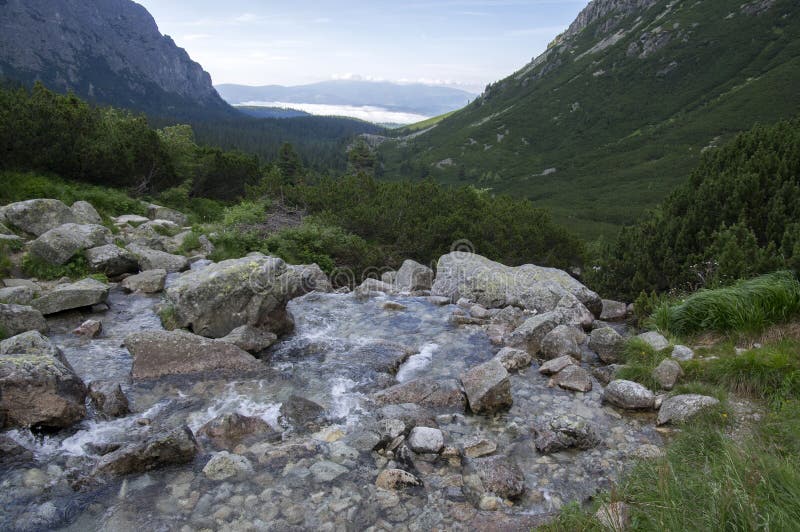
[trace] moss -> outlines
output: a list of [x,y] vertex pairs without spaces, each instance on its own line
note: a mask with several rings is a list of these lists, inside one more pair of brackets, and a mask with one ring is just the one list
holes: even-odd
[[158,315],[164,328],[169,331],[173,331],[179,328],[177,321],[177,314],[175,308],[171,304],[166,304],[161,307],[158,312]]

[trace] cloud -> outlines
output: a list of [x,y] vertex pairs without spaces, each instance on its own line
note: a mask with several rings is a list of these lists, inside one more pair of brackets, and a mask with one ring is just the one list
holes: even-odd
[[211,38],[212,35],[204,33],[198,33],[196,34],[190,34],[182,35],[180,38],[181,41],[189,42]]
[[248,23],[257,22],[260,18],[259,16],[252,13],[245,13],[237,16],[233,19],[235,22],[242,23]]
[[296,109],[320,116],[345,116],[378,123],[411,124],[431,118],[427,116],[413,113],[391,111],[385,108],[370,106],[331,105],[276,102],[251,101],[240,104],[242,106],[269,107],[275,107],[287,109]]

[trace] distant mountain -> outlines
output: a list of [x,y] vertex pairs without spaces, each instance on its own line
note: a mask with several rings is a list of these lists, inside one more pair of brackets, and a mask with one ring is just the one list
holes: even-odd
[[129,0],[0,0],[0,76],[29,84],[38,80],[54,90],[65,92],[69,90],[92,101],[137,109],[157,115],[186,116],[229,116],[235,113],[218,95],[212,84],[210,75],[170,38],[161,34],[153,18],[144,7]]
[[359,107],[364,106],[377,107],[392,111],[430,116],[434,116],[455,110],[464,106],[477,95],[461,90],[447,87],[418,84],[406,84],[351,80],[336,80],[290,87],[274,85],[256,87],[228,84],[221,84],[216,87],[222,97],[230,104],[237,105],[252,102],[278,102],[302,104],[315,104]]
[[547,51],[507,78],[492,85],[472,104],[442,121],[427,133],[380,145],[387,176],[418,178],[428,175],[447,183],[473,183],[480,187],[530,197],[535,203],[552,209],[556,219],[589,236],[612,232],[621,224],[632,222],[643,210],[657,204],[696,166],[701,153],[759,122],[768,123],[800,114],[800,2],[794,0],[596,0],[590,2],[565,33],[556,38]]
[[309,113],[299,110],[288,108],[253,106],[240,106],[236,108],[241,112],[250,116],[258,118],[275,118],[282,119],[304,117],[311,116]]

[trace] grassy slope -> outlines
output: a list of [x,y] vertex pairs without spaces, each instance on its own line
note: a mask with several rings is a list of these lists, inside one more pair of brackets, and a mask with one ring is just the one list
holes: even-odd
[[458,111],[453,111],[422,121],[402,127],[397,129],[397,135],[400,136],[426,129],[438,124],[456,113]]
[[[671,12],[656,22],[652,21],[668,2],[660,2],[645,14],[646,23],[605,51],[572,60],[597,42],[586,30],[572,42],[575,53],[565,52],[562,64],[537,81],[521,81],[513,76],[498,83],[486,96],[440,123],[434,130],[409,143],[407,148],[384,147],[387,175],[417,176],[427,171],[443,182],[456,183],[461,178],[500,192],[527,195],[538,204],[552,209],[557,220],[589,237],[611,232],[619,225],[633,221],[644,209],[653,206],[695,166],[702,149],[719,136],[721,141],[759,121],[770,122],[800,113],[800,42],[792,36],[800,33],[800,6],[790,0],[780,0],[765,15],[725,17],[733,10],[729,1],[717,0],[703,2],[679,1]],[[669,45],[645,59],[626,56],[627,47],[645,31],[656,27],[671,28],[679,24]],[[436,170],[433,163],[452,157],[457,166]],[[656,75],[674,60],[678,66],[666,76]],[[546,176],[539,175],[547,168],[557,168],[557,173]],[[689,32],[685,43],[676,32]],[[621,27],[629,28],[634,20],[626,20]],[[416,164],[401,163],[408,157]]]

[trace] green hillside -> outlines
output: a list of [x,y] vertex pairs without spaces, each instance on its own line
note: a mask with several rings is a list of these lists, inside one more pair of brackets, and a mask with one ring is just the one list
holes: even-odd
[[800,4],[792,0],[761,0],[744,4],[722,0],[650,1],[647,9],[630,8],[633,2],[608,2],[597,0],[594,12],[587,11],[544,55],[513,75],[489,87],[482,97],[417,138],[384,144],[381,148],[387,178],[419,178],[429,176],[446,183],[470,183],[499,192],[527,196],[540,206],[551,208],[557,220],[588,237],[614,233],[617,227],[634,221],[645,209],[654,206],[697,165],[701,153],[759,122],[768,123],[799,114],[800,102]]

